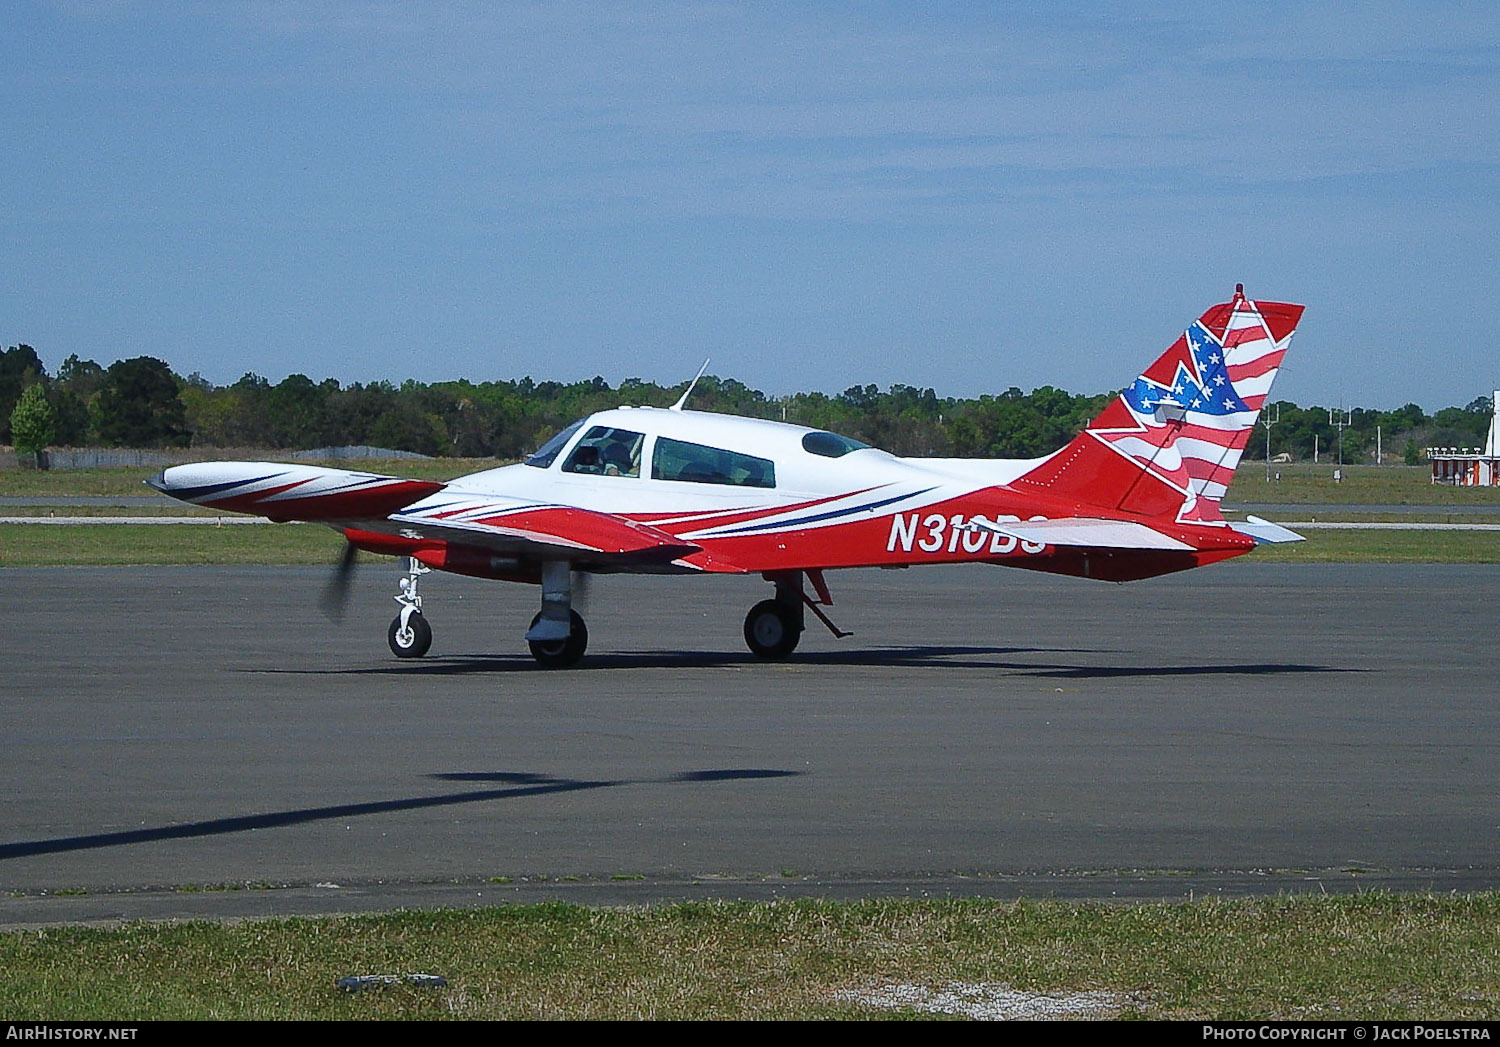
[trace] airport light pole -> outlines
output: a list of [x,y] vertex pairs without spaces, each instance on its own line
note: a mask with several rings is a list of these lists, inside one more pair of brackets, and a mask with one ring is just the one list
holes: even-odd
[[1265,427],[1266,435],[1265,467],[1266,483],[1269,484],[1271,476],[1271,429],[1279,420],[1279,402],[1274,405],[1275,410],[1273,415],[1272,411],[1265,407],[1262,408],[1260,423]]
[[1331,425],[1336,427],[1338,434],[1337,464],[1341,469],[1342,463],[1342,434],[1344,429],[1352,423],[1352,411],[1346,411],[1341,408],[1337,411],[1329,409],[1329,421]]

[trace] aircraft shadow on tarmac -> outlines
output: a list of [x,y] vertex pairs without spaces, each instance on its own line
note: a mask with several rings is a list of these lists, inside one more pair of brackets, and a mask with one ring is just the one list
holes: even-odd
[[201,820],[158,827],[0,844],[0,860],[169,840],[222,835],[368,815],[505,800],[515,800],[551,794],[629,786],[709,783],[796,777],[805,772],[762,768],[694,770],[660,778],[603,780],[577,780],[532,773],[490,772],[440,772],[427,776],[440,781],[497,783],[504,787],[378,801],[338,804]]
[[[1358,668],[1277,662],[1218,665],[1170,665],[1140,666],[1012,661],[1005,658],[1021,655],[1090,655],[1097,659],[1121,652],[1097,649],[958,646],[949,645],[864,648],[801,653],[785,664],[805,666],[922,668],[1000,672],[1013,675],[1075,679],[1166,676],[1261,675],[1366,672]],[[504,655],[453,655],[369,666],[286,668],[242,668],[237,671],[256,674],[437,676],[521,672],[554,672],[540,667],[529,657]],[[641,651],[590,655],[570,672],[621,670],[719,668],[769,664],[748,654],[711,652]]]

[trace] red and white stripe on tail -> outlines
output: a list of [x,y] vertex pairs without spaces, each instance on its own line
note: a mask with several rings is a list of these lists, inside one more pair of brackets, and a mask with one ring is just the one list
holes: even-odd
[[1238,287],[1232,301],[1211,307],[1086,428],[1074,441],[1014,484],[1087,506],[1186,522],[1215,522],[1223,519],[1219,505],[1257,421],[1304,306],[1252,301]]

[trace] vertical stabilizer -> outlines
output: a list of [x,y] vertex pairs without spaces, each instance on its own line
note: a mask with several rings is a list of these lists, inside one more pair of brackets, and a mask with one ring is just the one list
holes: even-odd
[[1045,489],[1050,495],[1105,509],[1187,521],[1210,522],[1222,520],[1219,505],[1255,425],[1303,309],[1299,304],[1252,302],[1238,287],[1232,301],[1211,307],[1067,446],[1014,484],[1020,489]]

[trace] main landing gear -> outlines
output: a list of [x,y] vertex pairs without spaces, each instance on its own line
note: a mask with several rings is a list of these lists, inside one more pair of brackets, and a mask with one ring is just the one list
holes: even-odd
[[544,668],[565,668],[577,664],[587,649],[588,633],[582,617],[571,608],[572,594],[572,565],[565,561],[548,561],[543,563],[541,572],[542,606],[526,633],[526,639],[534,660]]
[[588,634],[583,618],[575,611],[569,610],[568,634],[563,639],[543,640],[533,640],[529,638],[542,620],[540,612],[533,618],[531,628],[528,632],[528,645],[534,660],[543,668],[566,668],[578,663],[587,648]]
[[836,637],[841,638],[853,634],[839,630],[820,607],[832,605],[833,601],[820,571],[807,571],[806,578],[811,581],[818,598],[815,602],[803,589],[804,571],[770,572],[763,577],[775,584],[776,594],[772,599],[763,600],[751,608],[744,621],[743,633],[748,648],[757,657],[769,660],[783,660],[790,656],[797,646],[805,626],[804,609],[810,609]]
[[801,605],[789,606],[775,599],[766,599],[754,605],[747,615],[744,624],[744,637],[750,651],[758,657],[769,660],[783,660],[795,650],[804,627]]

